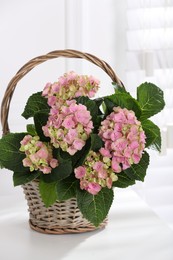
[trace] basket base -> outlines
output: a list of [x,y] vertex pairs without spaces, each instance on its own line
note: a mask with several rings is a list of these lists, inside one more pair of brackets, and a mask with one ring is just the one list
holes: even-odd
[[47,234],[60,234],[58,235],[65,234],[71,234],[89,232],[100,229],[105,228],[105,227],[107,224],[107,219],[103,221],[99,227],[92,226],[86,226],[74,228],[65,228],[55,227],[50,229],[36,226],[34,225],[33,224],[31,220],[29,220],[29,225],[32,230],[42,233]]

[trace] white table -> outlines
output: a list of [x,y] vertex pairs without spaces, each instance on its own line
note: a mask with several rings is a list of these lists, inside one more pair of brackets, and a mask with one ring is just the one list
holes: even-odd
[[129,189],[115,191],[115,199],[109,215],[109,222],[106,228],[102,230],[80,234],[68,235],[47,235],[38,233],[30,229],[28,223],[28,216],[26,202],[22,196],[16,202],[16,197],[8,196],[0,198],[0,260],[62,260],[60,259],[69,260],[173,260],[173,231],[153,213],[151,209],[138,196],[135,192]]

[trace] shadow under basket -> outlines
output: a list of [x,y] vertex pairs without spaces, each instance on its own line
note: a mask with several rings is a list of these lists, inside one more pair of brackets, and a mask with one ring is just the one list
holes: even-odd
[[22,185],[29,209],[28,209],[30,214],[29,217],[29,222],[31,229],[42,233],[49,234],[56,234],[75,233],[79,233],[91,231],[105,227],[107,223],[107,218],[101,223],[99,227],[96,227],[84,218],[77,205],[77,202],[75,198],[70,199],[65,201],[60,201],[62,202],[57,201],[51,206],[47,208],[44,205],[39,194],[39,181],[33,181],[23,185]]

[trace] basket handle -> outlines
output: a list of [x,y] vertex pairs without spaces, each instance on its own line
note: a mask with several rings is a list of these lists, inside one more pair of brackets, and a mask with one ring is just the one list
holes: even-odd
[[87,60],[92,63],[98,66],[99,67],[108,74],[112,80],[112,81],[117,83],[121,86],[124,87],[122,83],[113,70],[105,61],[101,60],[95,56],[91,54],[82,52],[75,50],[65,49],[67,50],[56,50],[48,53],[48,54],[36,57],[32,59],[23,66],[20,69],[16,74],[11,80],[8,85],[3,98],[1,105],[1,120],[3,135],[7,134],[10,130],[9,129],[8,119],[10,104],[14,91],[18,82],[30,71],[36,66],[48,60],[61,57],[70,58],[78,58]]

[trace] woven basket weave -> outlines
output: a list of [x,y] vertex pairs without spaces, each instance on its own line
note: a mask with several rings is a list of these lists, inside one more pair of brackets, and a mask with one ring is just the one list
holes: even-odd
[[[48,208],[45,207],[40,197],[39,192],[38,185],[38,181],[33,181],[22,186],[24,191],[27,202],[29,207],[30,217],[29,223],[31,228],[37,231],[44,233],[56,234],[73,233],[77,233],[95,230],[97,228],[94,226],[83,217],[79,209],[75,198],[61,202],[57,201],[54,205]],[[2,125],[3,135],[5,135],[10,131],[9,129],[8,118],[11,100],[17,84],[24,76],[36,66],[48,60],[61,57],[70,58],[78,58],[87,60],[92,63],[96,65],[106,72],[111,79],[118,84],[123,87],[123,85],[111,67],[104,61],[91,54],[85,53],[79,51],[73,50],[57,50],[44,55],[40,56],[33,59],[26,63],[16,74],[11,80],[8,85],[3,98],[1,106],[1,121]],[[105,219],[98,228],[104,227],[107,223],[107,219]]]
[[[30,217],[29,223],[31,228],[35,230],[43,233],[56,234],[73,233],[77,233],[95,230],[97,228],[94,226],[83,217],[77,205],[77,202],[75,198],[70,199],[65,201],[57,202],[48,208],[45,207],[39,195],[38,181],[33,181],[22,186],[23,187],[25,195],[29,207]],[[107,222],[106,218],[99,227],[100,228],[104,227]]]

